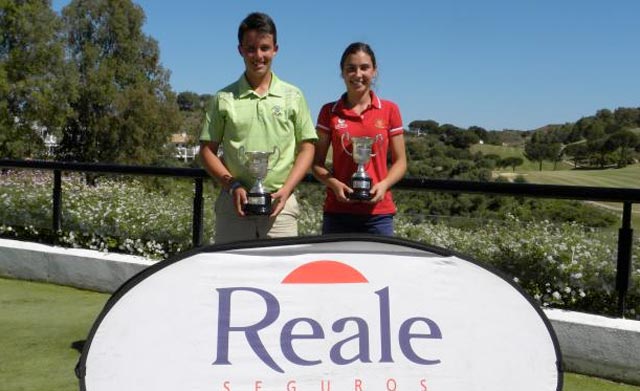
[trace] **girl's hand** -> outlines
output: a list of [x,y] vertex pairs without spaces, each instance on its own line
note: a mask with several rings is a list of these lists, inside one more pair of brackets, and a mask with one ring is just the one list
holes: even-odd
[[386,193],[389,188],[389,186],[385,180],[382,181],[372,186],[370,193],[373,197],[367,202],[373,203],[377,203],[381,201],[384,197]]
[[330,185],[331,190],[333,191],[336,197],[339,202],[348,203],[353,202],[348,198],[348,194],[354,193],[352,188],[343,183],[336,180],[335,182]]

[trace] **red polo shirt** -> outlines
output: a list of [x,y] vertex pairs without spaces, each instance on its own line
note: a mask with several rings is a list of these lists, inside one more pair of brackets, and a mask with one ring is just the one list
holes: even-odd
[[[344,151],[342,144],[342,135],[346,133],[351,137],[359,137],[366,136],[374,138],[380,134],[381,140],[372,147],[373,156],[365,168],[374,185],[387,176],[387,158],[390,138],[403,133],[402,121],[398,106],[393,102],[380,99],[371,91],[372,104],[360,115],[345,107],[345,94],[337,101],[325,104],[320,111],[317,124],[317,129],[330,135],[333,155],[333,176],[339,180],[349,185],[350,179],[357,167],[351,156]],[[328,187],[323,211],[331,213],[368,214],[393,214],[397,211],[390,191],[386,192],[384,199],[375,204],[360,202],[343,203],[338,201],[333,192]],[[345,140],[345,145],[350,154],[352,150],[351,142]]]

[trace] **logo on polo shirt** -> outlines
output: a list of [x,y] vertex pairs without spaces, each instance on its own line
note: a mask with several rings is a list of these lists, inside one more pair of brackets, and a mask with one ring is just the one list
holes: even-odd
[[337,123],[335,126],[336,129],[344,129],[348,127],[348,126],[345,120],[341,118],[338,118]]
[[280,116],[282,114],[283,108],[278,105],[274,105],[272,108],[272,114],[275,116]]
[[377,119],[374,124],[375,127],[379,129],[386,129],[387,127],[385,121],[381,119]]

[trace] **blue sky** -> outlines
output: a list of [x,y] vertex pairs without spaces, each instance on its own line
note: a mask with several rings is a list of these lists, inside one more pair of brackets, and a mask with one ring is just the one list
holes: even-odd
[[[429,119],[464,127],[475,125],[490,129],[534,129],[549,123],[573,122],[602,108],[640,107],[640,51],[638,47],[640,35],[640,0],[408,0],[357,2],[338,0],[310,1],[237,1],[188,0],[177,1],[133,0],[144,9],[147,18],[144,31],[159,42],[162,65],[171,71],[171,85],[176,92],[213,93],[238,78],[243,70],[242,60],[237,51],[237,25],[249,12],[258,11],[269,13],[277,23],[279,51],[272,68],[279,77],[300,87],[306,95],[314,121],[322,104],[336,99],[344,90],[338,64],[342,51],[350,42],[363,41],[371,45],[377,55],[379,75],[375,91],[384,98],[395,101],[400,107],[405,125],[414,120]],[[59,12],[70,0],[53,0],[53,8]]]

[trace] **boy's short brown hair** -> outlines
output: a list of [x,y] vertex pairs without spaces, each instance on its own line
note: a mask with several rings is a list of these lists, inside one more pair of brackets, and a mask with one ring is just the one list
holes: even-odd
[[274,22],[270,16],[264,13],[257,12],[253,12],[246,17],[240,24],[238,31],[238,38],[239,44],[242,44],[242,40],[245,32],[251,30],[255,30],[261,33],[267,34],[271,34],[273,37],[274,44],[277,44],[277,32],[276,27]]

